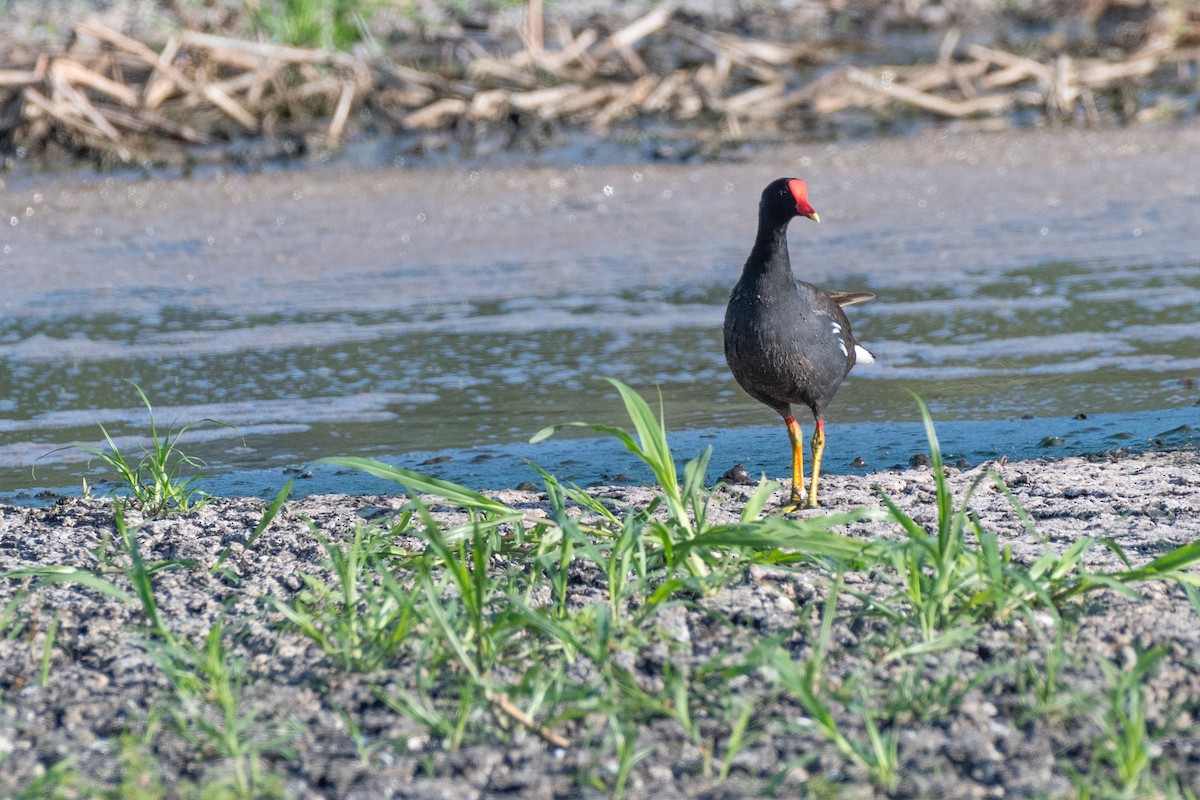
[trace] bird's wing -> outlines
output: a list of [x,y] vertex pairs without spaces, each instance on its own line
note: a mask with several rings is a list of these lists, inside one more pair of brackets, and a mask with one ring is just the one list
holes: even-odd
[[875,294],[868,292],[850,292],[828,291],[825,293],[840,307],[844,307],[860,303],[866,302],[875,298]]

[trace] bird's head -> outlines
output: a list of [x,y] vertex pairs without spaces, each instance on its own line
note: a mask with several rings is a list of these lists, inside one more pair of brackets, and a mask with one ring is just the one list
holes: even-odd
[[772,182],[764,189],[760,204],[760,215],[773,217],[785,222],[798,215],[820,223],[819,215],[809,203],[806,183],[800,178],[781,178]]

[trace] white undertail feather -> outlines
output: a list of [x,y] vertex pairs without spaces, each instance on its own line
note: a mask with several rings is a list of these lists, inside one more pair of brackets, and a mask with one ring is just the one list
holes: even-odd
[[854,344],[856,360],[859,363],[874,363],[876,358],[865,348],[860,345]]

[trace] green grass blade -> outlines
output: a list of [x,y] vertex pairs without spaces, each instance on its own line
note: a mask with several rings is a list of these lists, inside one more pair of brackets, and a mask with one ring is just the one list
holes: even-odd
[[804,519],[790,519],[775,517],[753,523],[715,526],[691,539],[678,542],[674,545],[680,549],[724,547],[742,547],[754,550],[775,549],[789,549],[812,555],[850,561],[865,558],[872,561],[881,560],[884,551],[879,544],[858,539],[847,535],[831,533],[830,529],[861,520],[879,518],[878,510],[862,508],[854,511],[837,513]]
[[359,471],[399,484],[413,492],[437,496],[460,508],[477,510],[497,514],[515,514],[513,509],[501,502],[487,497],[479,492],[449,481],[431,477],[418,472],[386,464],[377,460],[359,457],[330,457],[317,460],[314,464],[329,464]]
[[601,517],[616,526],[621,524],[620,519],[607,507],[597,499],[575,484],[562,484],[559,479],[532,462],[526,461],[529,466],[540,474],[547,488],[547,497],[552,498],[557,494],[565,495],[581,507]]
[[703,491],[705,487],[704,483],[708,465],[712,455],[712,447],[708,446],[694,459],[689,460],[685,466],[682,495],[685,500],[698,497]]
[[[651,468],[663,489],[673,495],[678,494],[678,484],[676,468],[667,442],[664,425],[655,416],[646,402],[640,395],[627,385],[613,378],[606,378],[618,391],[638,435],[644,459]],[[662,402],[660,393],[660,416]]]
[[[264,512],[259,522],[243,546],[247,549],[252,547],[257,540],[275,518],[290,494],[295,482],[295,478],[291,478],[280,490]],[[210,571],[215,574],[227,559],[231,552],[230,548],[226,547]]]
[[466,644],[451,623],[445,612],[444,602],[428,569],[422,569],[419,579],[428,601],[424,608],[441,630],[446,642],[451,648],[461,665],[477,683],[482,683],[482,676],[477,667],[476,662],[470,653]]
[[290,495],[296,479],[292,478],[282,487],[263,514],[259,522],[245,544],[246,548],[252,547],[257,540],[276,517],[278,513]]
[[765,474],[760,480],[757,487],[747,500],[740,515],[740,522],[749,523],[759,519],[773,491],[778,487],[777,483],[767,480]]
[[947,554],[952,546],[951,540],[953,519],[952,498],[943,467],[943,461],[939,442],[931,416],[925,403],[918,395],[912,393],[919,407],[930,450],[931,464],[935,482],[938,513],[938,532],[939,554]]
[[71,566],[40,566],[23,568],[0,573],[0,579],[5,580],[23,578],[31,578],[40,584],[73,583],[91,589],[111,598],[134,606],[138,605],[138,599],[124,591],[111,582],[87,570]]
[[634,438],[624,429],[614,426],[601,424],[580,422],[569,422],[548,426],[539,431],[529,440],[531,444],[535,444],[548,438],[558,431],[570,428],[580,428],[589,429],[601,434],[619,439],[630,452],[642,458],[644,454]]
[[1200,540],[1177,548],[1153,560],[1144,566],[1122,574],[1123,577],[1138,580],[1179,571],[1200,562]]

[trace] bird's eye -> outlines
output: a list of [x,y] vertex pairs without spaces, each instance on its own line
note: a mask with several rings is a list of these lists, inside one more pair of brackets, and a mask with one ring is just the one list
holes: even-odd
[[786,197],[790,194],[789,190],[785,189],[781,189],[779,192],[780,196]]

